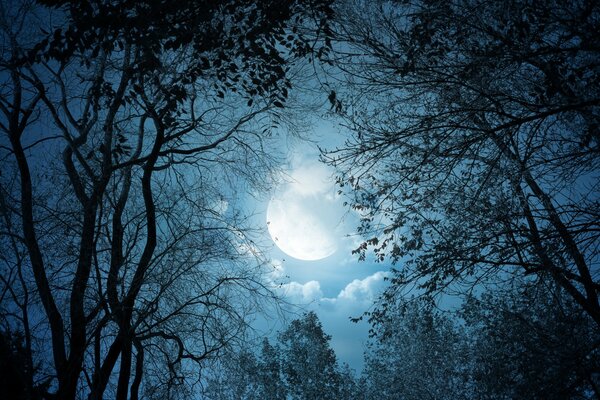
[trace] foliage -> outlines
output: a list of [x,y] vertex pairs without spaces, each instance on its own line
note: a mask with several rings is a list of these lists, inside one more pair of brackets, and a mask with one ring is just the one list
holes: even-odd
[[366,365],[363,374],[367,389],[367,398],[440,399],[575,399],[598,397],[597,387],[600,375],[597,347],[597,328],[592,320],[584,313],[559,288],[550,292],[548,288],[528,282],[513,288],[505,288],[486,293],[479,297],[472,296],[455,312],[436,310],[431,303],[413,299],[399,305],[389,312],[385,322],[379,322],[365,356]]
[[27,391],[26,372],[28,368],[26,358],[26,352],[24,348],[22,335],[11,335],[10,333],[2,331],[0,335],[0,389],[4,395],[17,400],[26,399],[28,394]]
[[597,391],[600,375],[600,360],[597,348],[598,331],[592,320],[565,295],[564,291],[550,285],[535,285],[527,284],[518,288],[484,294],[480,299],[471,298],[462,306],[461,314],[466,324],[467,339],[471,347],[472,378],[476,384],[477,391],[482,399],[557,399],[596,398],[600,395]]
[[257,392],[261,387],[257,383],[256,369],[260,367],[254,354],[247,350],[243,350],[238,353],[229,353],[220,358],[217,363],[210,365],[208,378],[202,393],[202,398],[213,400],[244,399],[258,399],[264,397],[258,397]]
[[300,59],[327,53],[321,40],[327,33],[331,10],[329,1],[96,1],[1,2],[0,117],[2,174],[0,178],[0,232],[3,317],[9,327],[25,332],[27,357],[40,363],[51,382],[49,395],[58,398],[168,398],[192,396],[200,367],[224,348],[242,341],[248,318],[274,296],[262,279],[261,260],[255,258],[254,243],[236,194],[241,186],[267,186],[275,155],[267,152],[291,86],[288,70]]
[[331,337],[324,332],[321,324],[314,312],[309,312],[300,319],[292,321],[288,328],[280,334],[279,340],[281,344],[282,360],[282,372],[293,399],[341,399],[344,387],[343,377],[339,371],[334,351],[330,348],[329,343]]
[[286,400],[290,390],[283,379],[281,374],[283,362],[279,347],[271,345],[268,339],[264,338],[257,368],[257,381],[259,388],[257,392],[258,396],[257,398],[278,400]]
[[[67,60],[85,53],[81,62],[88,66],[100,60],[105,53],[121,52],[132,45],[139,54],[135,64],[130,66],[132,89],[137,92],[150,83],[159,87],[167,105],[171,107],[191,96],[186,86],[208,76],[215,77],[216,96],[223,98],[227,92],[243,91],[251,104],[256,99],[267,97],[278,107],[283,107],[291,84],[287,72],[289,58],[327,54],[328,48],[315,38],[320,33],[329,40],[329,21],[332,16],[330,1],[251,1],[245,0],[209,1],[147,1],[121,0],[114,2],[86,2],[66,0],[41,0],[40,2],[54,8],[66,10],[70,19],[68,27],[58,27],[26,54],[29,58]],[[157,73],[175,60],[163,56],[184,49],[190,60],[185,69],[180,69],[178,78],[165,82],[159,82]],[[318,30],[317,35],[313,33],[309,26]]]
[[276,344],[272,345],[267,339],[263,339],[261,354],[255,355],[248,351],[243,351],[237,355],[231,355],[223,361],[221,368],[215,370],[221,372],[210,379],[203,395],[210,399],[304,399],[349,399],[357,397],[357,389],[352,372],[347,368],[339,368],[334,352],[329,345],[330,336],[323,331],[321,324],[314,312],[309,312],[299,319],[292,321],[286,329],[280,333]]
[[363,374],[366,385],[367,399],[464,399],[473,398],[466,372],[468,370],[469,352],[465,342],[464,333],[451,318],[438,311],[430,305],[412,301],[402,305],[388,313],[388,319],[375,328],[376,333],[371,340],[365,354],[365,367]]
[[552,278],[600,325],[598,266],[598,174],[600,82],[598,29],[600,21],[600,3],[587,0],[564,2],[458,0],[454,1],[376,1],[339,5],[341,17],[335,31],[339,40],[334,61],[339,68],[334,76],[344,82],[334,97],[340,118],[354,135],[345,145],[325,153],[323,159],[339,169],[339,185],[348,194],[350,206],[363,216],[359,231],[366,239],[355,251],[363,260],[372,249],[377,260],[395,263],[394,277],[377,311],[383,313],[404,288],[414,284],[422,293],[465,292],[485,283],[495,284],[525,275]]

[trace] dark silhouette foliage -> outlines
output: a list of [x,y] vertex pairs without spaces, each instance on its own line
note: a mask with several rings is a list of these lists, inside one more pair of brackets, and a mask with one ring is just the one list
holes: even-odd
[[324,332],[320,321],[314,312],[309,312],[293,321],[279,334],[276,343],[272,344],[265,338],[259,351],[245,350],[238,354],[233,354],[223,361],[219,368],[214,369],[220,372],[210,379],[203,395],[212,400],[237,398],[252,399],[299,399],[357,399],[358,390],[353,374],[346,368],[341,368],[329,343],[331,337]]
[[359,230],[365,241],[354,251],[361,260],[372,254],[376,260],[395,264],[390,287],[377,310],[383,311],[404,288],[414,285],[424,293],[434,295],[441,292],[467,293],[478,285],[493,284],[524,276],[550,277],[600,325],[598,266],[598,178],[600,81],[599,6],[596,1],[520,1],[498,2],[466,0],[462,1],[362,2],[339,6],[342,17],[336,28],[339,42],[335,60],[346,80],[336,93],[344,108],[337,113],[354,135],[345,145],[324,154],[325,161],[338,168],[340,188],[348,194],[348,203],[363,217]]
[[600,360],[597,348],[597,326],[562,290],[528,282],[522,282],[513,288],[506,287],[477,296],[470,296],[457,311],[440,311],[431,302],[415,299],[407,300],[389,308],[386,319],[378,321],[366,352],[364,377],[367,399],[420,399],[425,398],[448,399],[573,399],[598,398],[597,386],[600,380]]
[[260,265],[250,268],[247,230],[239,210],[220,211],[235,179],[258,186],[273,166],[273,156],[264,150],[292,88],[288,70],[300,59],[313,59],[327,54],[332,13],[330,0],[304,1],[136,1],[110,1],[30,1],[1,3],[0,30],[3,44],[0,63],[0,129],[2,133],[1,218],[2,261],[3,309],[18,309],[18,315],[7,316],[35,346],[27,347],[28,357],[44,363],[42,379],[51,379],[48,395],[63,399],[79,397],[99,398],[180,397],[191,395],[196,369],[223,348],[241,338],[247,314],[259,306],[250,299],[273,297],[258,277]]

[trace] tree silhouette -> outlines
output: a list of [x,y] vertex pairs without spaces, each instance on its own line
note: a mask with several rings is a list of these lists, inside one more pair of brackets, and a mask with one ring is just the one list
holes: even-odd
[[455,311],[443,311],[436,309],[433,303],[413,298],[398,303],[389,309],[385,319],[377,320],[373,327],[373,334],[367,347],[363,377],[366,384],[366,397],[370,399],[421,399],[425,398],[448,399],[559,399],[598,398],[598,377],[597,330],[593,321],[560,289],[548,282],[542,285],[524,281],[512,287],[504,286],[478,296],[472,295]]
[[377,260],[389,260],[397,266],[379,310],[383,311],[403,289],[414,284],[424,293],[467,292],[485,283],[494,284],[520,276],[551,277],[600,325],[598,267],[598,174],[600,77],[598,35],[598,5],[595,1],[545,2],[514,1],[502,3],[468,0],[456,2],[427,1],[359,3],[340,7],[343,16],[336,28],[340,38],[334,60],[341,70],[334,77],[346,76],[336,98],[345,106],[337,113],[354,134],[346,145],[323,154],[326,161],[339,169],[339,184],[348,192],[350,204],[363,218],[359,231],[366,240],[354,251],[363,259],[372,248]]
[[600,394],[597,389],[599,358],[595,349],[598,332],[593,320],[574,303],[566,293],[552,282],[536,285],[526,282],[511,288],[504,288],[484,294],[479,298],[472,296],[463,305],[460,314],[466,325],[466,338],[471,348],[469,361],[475,390],[481,394],[478,398],[520,398],[541,399],[598,398]]
[[203,395],[212,400],[237,398],[252,399],[345,399],[358,398],[358,390],[352,373],[347,366],[340,368],[334,352],[329,343],[331,337],[324,332],[321,323],[314,312],[308,312],[298,319],[292,321],[278,336],[278,341],[272,345],[267,338],[263,340],[260,352],[244,349],[239,353],[230,354],[220,361],[220,365],[213,369],[213,375],[209,380]]
[[363,373],[366,385],[366,398],[371,399],[421,399],[425,398],[446,399],[460,399],[477,398],[471,390],[467,372],[469,368],[469,350],[464,332],[458,326],[456,320],[434,308],[431,304],[415,301],[406,301],[389,310],[385,321],[379,321],[373,327],[373,334],[365,352],[365,367]]
[[334,351],[330,348],[329,343],[331,337],[324,332],[321,324],[314,312],[309,312],[300,319],[294,320],[280,335],[282,359],[282,372],[289,391],[293,399],[337,399],[341,398],[342,381]]
[[251,257],[252,243],[233,197],[235,181],[264,186],[273,158],[263,149],[291,87],[287,70],[300,58],[324,54],[318,34],[327,34],[331,9],[328,1],[125,1],[80,1],[2,2],[1,31],[4,44],[1,64],[2,198],[2,260],[3,290],[12,291],[12,298],[3,298],[3,309],[21,308],[19,318],[7,316],[12,324],[28,326],[42,315],[46,318],[26,338],[41,344],[44,328],[49,331],[51,346],[28,357],[43,361],[57,398],[91,397],[138,398],[141,389],[147,398],[185,395],[197,377],[198,365],[240,337],[248,314],[259,308],[260,297],[272,297]]

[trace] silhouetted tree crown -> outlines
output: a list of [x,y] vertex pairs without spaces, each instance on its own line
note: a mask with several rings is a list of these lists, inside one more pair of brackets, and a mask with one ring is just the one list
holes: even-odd
[[340,20],[336,27],[335,78],[344,77],[336,93],[337,114],[353,134],[346,144],[324,154],[324,160],[339,169],[339,185],[348,195],[348,204],[362,216],[359,231],[365,240],[354,252],[363,260],[371,253],[376,260],[394,263],[393,277],[377,311],[383,312],[405,288],[413,284],[426,294],[466,292],[479,285],[492,284],[526,275],[542,278],[551,277],[600,325],[598,266],[598,179],[600,80],[599,4],[595,1],[551,2],[521,1],[495,2],[464,0],[458,1],[375,1],[339,5]]
[[[332,10],[330,0],[254,1],[30,1],[1,3],[0,116],[2,174],[0,178],[0,200],[3,287],[2,309],[19,310],[1,322],[25,335],[28,393],[38,379],[50,381],[48,396],[59,398],[165,398],[190,396],[198,380],[197,369],[208,359],[243,338],[248,316],[261,308],[261,300],[275,297],[261,276],[261,261],[251,258],[252,239],[236,198],[227,200],[236,185],[267,186],[276,155],[265,151],[292,87],[289,71],[300,60],[320,58],[328,52]],[[41,372],[33,372],[32,362],[42,362]]]

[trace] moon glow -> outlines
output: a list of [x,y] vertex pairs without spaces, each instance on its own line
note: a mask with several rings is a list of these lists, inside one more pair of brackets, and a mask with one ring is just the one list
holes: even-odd
[[319,260],[330,256],[336,252],[338,245],[336,228],[340,220],[340,208],[333,195],[333,185],[329,182],[326,170],[321,165],[298,169],[291,174],[292,182],[288,183],[269,203],[267,211],[267,218],[268,230],[275,244],[286,254],[297,259],[309,261]]

